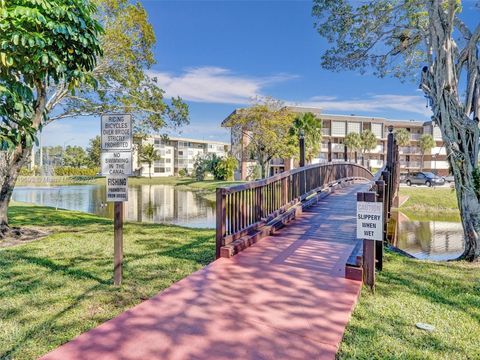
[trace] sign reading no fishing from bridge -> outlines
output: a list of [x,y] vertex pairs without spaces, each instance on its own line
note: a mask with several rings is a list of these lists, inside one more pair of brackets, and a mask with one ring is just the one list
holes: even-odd
[[357,238],[360,239],[383,241],[383,202],[373,202],[357,201]]

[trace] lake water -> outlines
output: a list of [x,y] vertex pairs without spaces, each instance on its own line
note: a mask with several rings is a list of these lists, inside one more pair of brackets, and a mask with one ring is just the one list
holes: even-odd
[[458,257],[463,253],[464,247],[463,228],[461,222],[449,222],[432,220],[430,221],[414,221],[409,219],[400,213],[398,216],[398,235],[396,247],[408,253],[416,258],[440,261],[450,260]]
[[[153,223],[165,223],[197,228],[215,228],[215,205],[204,199],[194,192],[179,190],[175,187],[170,185],[140,185],[138,186],[130,186],[128,192],[128,201],[125,206],[125,220]],[[38,186],[16,187],[13,193],[12,200],[20,202],[25,202],[71,210],[76,210],[90,213],[105,217],[113,218],[113,203],[105,203],[106,195],[105,185],[79,185],[77,186],[56,186],[42,187]]]

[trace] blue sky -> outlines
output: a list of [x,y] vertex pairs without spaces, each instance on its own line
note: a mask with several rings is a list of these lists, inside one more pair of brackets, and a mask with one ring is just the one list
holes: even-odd
[[[155,30],[157,41],[155,52],[157,62],[151,70],[170,96],[181,96],[190,105],[191,125],[182,129],[182,136],[202,139],[229,140],[229,132],[219,126],[221,122],[234,108],[248,105],[255,96],[271,96],[291,104],[322,107],[324,113],[367,115],[403,119],[429,120],[430,112],[416,83],[401,83],[395,79],[382,79],[353,72],[334,73],[320,68],[320,56],[327,45],[314,29],[311,13],[312,1],[188,1],[142,0]],[[65,120],[50,124],[45,129],[41,139],[44,145],[76,144],[86,146],[89,138],[99,134],[99,118],[89,118],[80,120]]]

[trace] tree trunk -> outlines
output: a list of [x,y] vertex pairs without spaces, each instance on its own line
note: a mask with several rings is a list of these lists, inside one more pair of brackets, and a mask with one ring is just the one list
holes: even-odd
[[19,146],[12,152],[0,152],[0,238],[4,236],[9,230],[8,215],[8,208],[15,185],[22,166],[28,161],[31,151],[31,147],[26,148]]
[[[454,176],[458,204],[464,229],[465,249],[461,257],[467,260],[472,261],[480,257],[480,189],[476,188],[473,175],[478,165],[479,137],[478,110],[480,106],[480,99],[471,97],[472,93],[467,91],[466,103],[462,104],[459,94],[459,77],[463,64],[467,64],[467,78],[476,77],[478,73],[477,65],[478,59],[477,38],[473,37],[462,51],[466,56],[466,61],[457,62],[459,56],[457,46],[452,36],[454,20],[456,13],[453,1],[449,2],[448,10],[444,8],[442,3],[437,0],[428,2],[430,46],[433,56],[431,66],[423,68],[422,73],[421,88],[430,100],[433,113],[433,119],[440,127],[447,152],[447,157]],[[480,83],[468,83],[468,89],[471,85],[475,85],[477,91]]]
[[149,162],[149,179],[151,179],[151,165]]

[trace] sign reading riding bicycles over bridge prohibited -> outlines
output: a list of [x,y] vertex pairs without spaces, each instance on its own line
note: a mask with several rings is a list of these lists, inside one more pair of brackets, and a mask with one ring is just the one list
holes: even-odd
[[108,115],[102,115],[101,120],[101,147],[102,151],[132,151],[132,120],[130,114],[110,114]]

